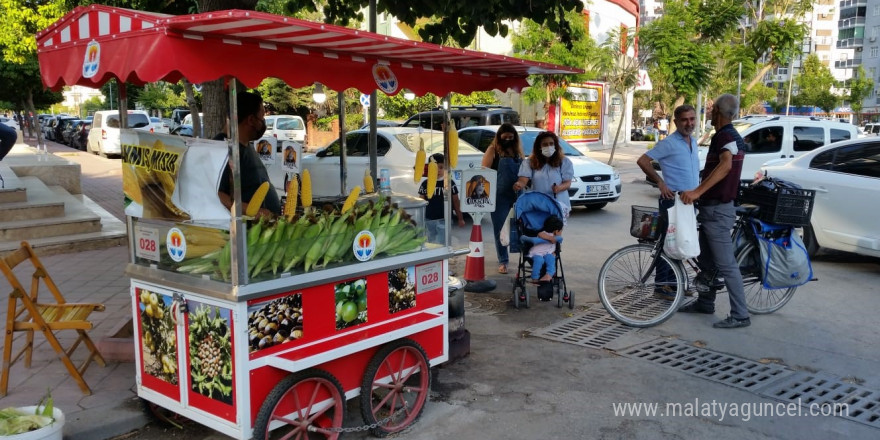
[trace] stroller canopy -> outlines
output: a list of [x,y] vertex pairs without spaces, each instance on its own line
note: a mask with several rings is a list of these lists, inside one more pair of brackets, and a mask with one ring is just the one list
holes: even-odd
[[545,221],[549,216],[554,215],[563,220],[563,214],[561,208],[556,200],[549,195],[539,192],[528,192],[519,196],[514,207],[514,214],[519,223],[526,229],[537,231],[543,227]]

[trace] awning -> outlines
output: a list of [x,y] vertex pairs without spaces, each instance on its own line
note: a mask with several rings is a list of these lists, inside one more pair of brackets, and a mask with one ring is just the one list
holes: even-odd
[[430,92],[441,96],[449,92],[468,93],[480,90],[518,90],[527,86],[526,77],[531,74],[566,74],[583,72],[578,69],[474,51],[405,40],[358,30],[253,11],[231,10],[175,16],[97,5],[77,8],[37,35],[38,54],[43,82],[55,91],[66,85],[97,87],[114,77],[137,85],[159,81],[177,82],[184,77],[195,84],[231,75],[253,89],[266,77],[277,77],[292,87],[303,87],[319,82],[335,90],[355,88],[366,94],[377,88],[390,95],[407,88],[420,95]]

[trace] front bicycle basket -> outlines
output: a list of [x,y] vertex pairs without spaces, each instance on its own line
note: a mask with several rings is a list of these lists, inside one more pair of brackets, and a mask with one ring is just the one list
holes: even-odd
[[630,232],[633,237],[644,240],[656,241],[662,231],[661,224],[661,216],[658,208],[642,206],[632,205],[632,216]]

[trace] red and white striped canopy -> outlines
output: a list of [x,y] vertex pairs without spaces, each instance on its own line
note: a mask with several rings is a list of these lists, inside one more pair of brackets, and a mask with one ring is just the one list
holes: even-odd
[[176,82],[183,78],[199,83],[229,76],[237,78],[249,87],[255,87],[266,77],[277,77],[292,87],[301,87],[320,82],[335,90],[355,88],[366,94],[377,88],[390,95],[407,88],[420,95],[430,92],[441,96],[449,92],[468,93],[481,90],[518,90],[528,85],[525,78],[531,74],[567,74],[583,72],[578,69],[474,51],[405,40],[358,30],[253,11],[231,10],[176,16],[96,5],[77,8],[37,35],[38,52],[43,82],[52,89],[75,84],[97,88],[113,77],[135,84],[162,81]]

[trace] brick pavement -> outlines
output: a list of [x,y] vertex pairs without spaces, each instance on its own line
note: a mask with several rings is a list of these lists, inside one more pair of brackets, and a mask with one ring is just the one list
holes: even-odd
[[[105,368],[93,362],[83,376],[94,393],[89,396],[84,395],[42,335],[37,333],[34,339],[35,347],[32,368],[25,368],[23,359],[11,368],[8,395],[0,399],[0,407],[34,405],[47,390],[51,391],[56,406],[65,412],[64,438],[68,440],[99,440],[122,434],[143,426],[147,421],[136,396],[134,363],[128,362],[108,362]],[[103,303],[106,307],[105,312],[94,312],[91,317],[94,327],[89,334],[98,343],[131,318],[129,279],[123,272],[129,258],[127,246],[117,247],[40,258],[68,301],[73,302],[81,301]],[[122,203],[121,169],[119,159],[105,159],[52,142],[46,142],[49,152],[80,164],[82,169],[82,189],[84,194],[121,220],[125,219]],[[31,268],[25,263],[15,270],[16,275],[27,287]],[[87,351],[81,347],[72,356],[73,362],[78,365],[85,359]],[[75,332],[60,332],[61,344],[73,342]],[[19,334],[13,342],[13,354],[24,344],[24,334]],[[4,277],[0,282],[0,292],[8,293],[11,288]],[[6,306],[0,309],[0,319],[5,324]],[[37,139],[24,139],[27,144],[35,147]],[[40,295],[48,295],[48,291],[42,288]]]

